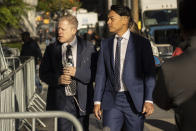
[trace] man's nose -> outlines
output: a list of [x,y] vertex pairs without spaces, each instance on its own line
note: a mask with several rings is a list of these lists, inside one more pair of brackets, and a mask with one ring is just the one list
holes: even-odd
[[60,30],[58,30],[58,34],[61,34],[62,31]]
[[108,26],[111,22],[111,20],[109,18],[107,21]]

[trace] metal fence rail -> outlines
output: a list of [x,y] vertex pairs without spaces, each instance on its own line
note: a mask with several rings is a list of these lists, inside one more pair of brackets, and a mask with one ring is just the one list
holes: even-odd
[[6,62],[9,68],[13,70],[16,70],[18,66],[19,67],[21,64],[21,62],[19,57],[17,56],[14,57],[14,56],[10,57],[5,57]]
[[7,75],[9,73],[8,68],[8,66],[5,59],[2,47],[1,42],[0,43],[0,80],[2,80],[6,74]]
[[[18,65],[15,69],[15,66],[12,71],[3,75],[3,77],[1,74],[0,85],[0,111],[1,113],[22,112],[26,112],[27,110],[27,106],[29,105],[30,101],[30,100],[35,92],[35,87],[36,89],[35,82],[35,68],[34,59],[29,57],[25,59],[23,63]],[[0,121],[0,129],[7,129],[4,131],[14,131],[15,129],[13,125],[15,125],[15,121],[13,120],[3,120],[5,121]],[[16,60],[20,62],[18,58],[14,57],[13,58],[9,58],[9,61],[13,61],[12,62],[16,61]],[[4,70],[9,70],[9,69],[5,60],[4,59],[3,63],[5,66]],[[5,56],[1,55],[2,56],[4,57]]]
[[[1,80],[0,81],[0,95],[3,95],[3,91],[6,90],[11,90],[7,88],[12,88],[12,92],[14,93],[15,97],[15,98],[9,100],[9,101],[5,102],[6,100],[7,99],[2,100],[3,98],[2,96],[1,99],[3,102],[4,103],[0,103],[1,107],[5,105],[5,104],[12,105],[11,103],[16,102],[18,109],[19,112],[25,112],[26,110],[26,108],[29,103],[29,101],[32,97],[35,92],[36,87],[35,84],[35,68],[34,59],[32,58],[30,58],[27,60],[15,70],[14,70],[6,76]],[[0,109],[1,112],[9,112],[6,110],[2,110]],[[16,99],[16,101],[10,101],[12,100],[13,100]],[[11,94],[7,94],[10,96],[11,96]],[[15,59],[14,57],[13,59]],[[10,108],[12,108],[11,106]],[[12,110],[14,110],[13,108]]]
[[64,118],[72,122],[76,129],[76,131],[83,131],[82,127],[79,121],[72,115],[70,113],[58,111],[51,111],[49,112],[31,112],[15,113],[0,113],[0,117],[0,121],[2,121],[1,119],[24,119],[31,118],[32,120],[32,131],[35,131],[35,123],[36,119],[41,118],[54,118],[54,131],[57,131],[58,127],[58,118]]
[[[2,49],[0,44],[0,130],[7,131],[14,131],[23,127],[24,126],[28,131],[31,130],[35,131],[35,123],[38,122],[45,128],[45,124],[39,118],[54,118],[54,131],[57,131],[58,127],[57,128],[58,122],[58,118],[63,118],[67,119],[73,123],[77,131],[83,131],[82,127],[77,119],[72,115],[68,113],[64,112],[44,112],[45,106],[45,102],[39,96],[35,91],[36,86],[35,85],[35,66],[34,59],[29,57],[25,58],[13,57],[5,58]],[[32,119],[32,124],[30,123],[28,119]],[[29,125],[26,128],[26,122]]]

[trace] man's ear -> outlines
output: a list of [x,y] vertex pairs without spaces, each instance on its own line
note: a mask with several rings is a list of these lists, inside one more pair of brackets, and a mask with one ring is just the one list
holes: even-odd
[[129,22],[129,17],[127,16],[122,16],[121,15],[123,24],[128,24]]
[[77,33],[77,29],[76,28],[72,28],[72,33],[75,34]]

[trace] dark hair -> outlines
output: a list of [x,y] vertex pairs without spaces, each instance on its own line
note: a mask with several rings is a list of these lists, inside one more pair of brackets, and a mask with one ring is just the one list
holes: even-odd
[[21,35],[23,37],[30,37],[30,33],[26,31],[27,32],[22,32]]
[[141,34],[137,24],[135,21],[132,21],[130,27],[129,28],[131,32],[135,33],[140,35]]
[[115,12],[121,16],[129,16],[130,18],[131,14],[131,10],[127,7],[122,5],[112,5],[111,8],[111,10],[115,11]]
[[132,20],[131,11],[129,7],[121,5],[112,5],[111,8],[111,10],[115,11],[118,15],[123,16],[128,16],[129,18],[129,25],[130,25]]
[[195,30],[196,30],[196,21],[195,16],[196,18],[196,13],[194,13],[194,9],[196,8],[196,0],[180,0],[179,5],[179,22],[182,29],[182,30],[186,32],[186,31],[191,32]]

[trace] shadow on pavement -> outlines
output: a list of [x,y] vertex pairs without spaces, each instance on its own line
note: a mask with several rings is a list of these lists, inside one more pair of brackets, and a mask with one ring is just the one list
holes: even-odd
[[166,121],[154,119],[149,119],[145,121],[147,123],[164,131],[177,131],[177,129],[176,125],[173,124]]

